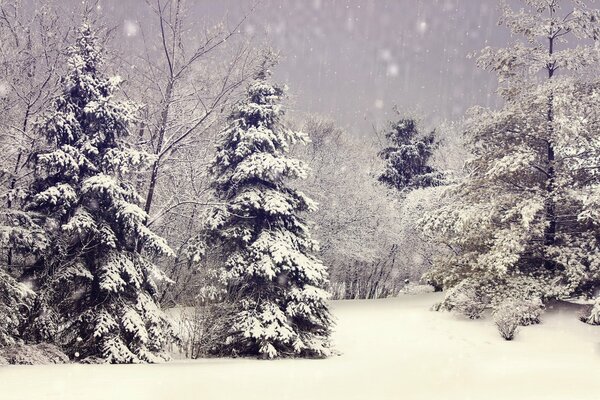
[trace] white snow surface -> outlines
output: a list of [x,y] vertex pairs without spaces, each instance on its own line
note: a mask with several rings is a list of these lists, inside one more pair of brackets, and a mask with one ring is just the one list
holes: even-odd
[[600,328],[580,323],[577,318],[577,305],[559,304],[543,314],[543,324],[521,328],[513,342],[501,340],[490,317],[474,322],[449,313],[428,311],[430,306],[441,299],[440,293],[427,293],[383,300],[333,301],[332,307],[338,321],[334,341],[342,355],[323,360],[281,360],[221,359],[177,360],[166,364],[148,365],[82,365],[14,366],[0,367],[0,396],[1,400],[34,399],[245,399],[308,399],[478,399],[598,399],[600,395]]

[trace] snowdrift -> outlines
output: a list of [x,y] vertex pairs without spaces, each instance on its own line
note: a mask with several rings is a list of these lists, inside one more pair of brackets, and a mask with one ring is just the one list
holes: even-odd
[[429,307],[441,298],[439,293],[400,296],[396,299],[333,302],[333,310],[337,318],[335,343],[342,355],[323,360],[283,360],[267,361],[244,359],[204,359],[192,361],[178,360],[166,364],[150,365],[78,365],[14,366],[0,367],[0,396],[3,400],[32,399],[187,399],[192,398],[215,399],[345,399],[560,399],[579,400],[600,398],[600,327],[583,324],[577,318],[577,305],[560,304],[549,309],[543,316],[543,324],[521,328],[514,341],[507,342],[500,337],[491,318],[473,321],[447,313],[429,311]]

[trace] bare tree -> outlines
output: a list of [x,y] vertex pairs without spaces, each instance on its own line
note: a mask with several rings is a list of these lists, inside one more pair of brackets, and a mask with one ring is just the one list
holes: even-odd
[[[243,84],[249,71],[252,56],[248,43],[242,43],[237,46],[229,44],[245,20],[245,16],[232,28],[226,28],[223,24],[204,29],[203,35],[189,39],[184,0],[147,0],[158,19],[159,41],[156,52],[151,51],[151,45],[144,34],[145,54],[141,56],[144,67],[136,70],[138,83],[146,89],[142,91],[145,107],[140,134],[141,141],[156,157],[148,179],[144,207],[146,212],[150,213],[155,199],[158,181],[165,167],[179,156],[180,150],[197,145],[199,138],[211,130],[219,119],[222,109],[227,106],[236,90]],[[161,204],[166,207],[172,207],[172,203]]]
[[[22,189],[32,174],[29,158],[39,142],[34,131],[35,120],[45,111],[59,84],[60,63],[71,29],[69,24],[65,24],[50,2],[45,2],[33,14],[21,0],[11,0],[0,3],[0,146],[3,150],[0,154],[0,189],[3,200],[4,214],[9,220],[12,213],[8,211],[20,207],[20,202],[24,194]],[[12,247],[5,249],[7,268],[12,270],[14,261]],[[10,221],[2,221],[5,223],[10,225]]]
[[[184,0],[148,0],[147,4],[156,16],[155,29],[159,34],[149,38],[142,28],[143,52],[131,58],[123,57],[130,75],[129,96],[134,97],[144,104],[136,144],[155,157],[150,169],[139,184],[144,200],[144,209],[150,215],[147,224],[168,239],[179,255],[163,267],[173,280],[185,286],[190,282],[188,268],[179,268],[189,263],[179,250],[195,235],[202,209],[210,199],[206,177],[207,166],[213,155],[213,145],[216,134],[224,123],[224,112],[237,98],[237,92],[255,69],[258,52],[238,34],[246,16],[232,26],[223,23],[203,28],[197,21],[189,21]],[[163,300],[179,291],[187,291],[180,285],[175,285],[174,292],[163,291]]]

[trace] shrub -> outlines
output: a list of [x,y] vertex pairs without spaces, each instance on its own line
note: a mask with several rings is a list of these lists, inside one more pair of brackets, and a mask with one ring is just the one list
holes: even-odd
[[217,342],[229,328],[226,325],[225,318],[227,311],[231,306],[229,303],[221,302],[222,303],[200,304],[183,310],[176,319],[177,320],[176,329],[180,340],[178,344],[179,350],[184,357],[194,359],[215,354]]
[[464,281],[449,290],[444,300],[438,309],[444,309],[457,312],[471,319],[479,319],[488,305],[488,301],[480,293],[476,286],[467,281]]
[[402,294],[411,295],[417,295],[435,292],[435,288],[431,285],[427,284],[423,285],[424,284],[417,284],[409,282],[402,288],[401,292]]
[[45,343],[41,343],[39,344],[30,345],[22,344],[17,344],[0,348],[0,364],[24,364],[28,365],[47,364],[63,364],[69,362],[69,358],[57,347],[53,345]]
[[537,298],[506,298],[494,307],[493,314],[494,320],[502,337],[507,340],[512,340],[516,332],[518,326],[525,326],[539,323],[541,315],[544,309],[541,299]]
[[331,280],[329,290],[334,300],[343,299],[374,299],[392,297],[397,296],[405,285],[396,268],[394,256],[389,256],[383,259],[371,262],[361,262],[357,261],[343,265],[331,265]]
[[509,341],[513,339],[516,333],[517,329],[519,325],[519,316],[515,313],[513,309],[509,307],[501,307],[494,311],[493,316],[497,327],[500,334],[505,340]]
[[511,312],[515,315],[518,325],[526,326],[540,323],[540,318],[544,310],[544,306],[540,298],[507,298],[494,307],[494,313],[501,311],[507,313]]
[[544,306],[540,298],[532,298],[530,299],[523,299],[516,302],[515,303],[519,317],[519,325],[526,326],[540,323],[540,318],[544,310]]
[[589,306],[585,308],[580,316],[580,321],[593,325],[600,325],[600,297],[596,299],[594,304]]

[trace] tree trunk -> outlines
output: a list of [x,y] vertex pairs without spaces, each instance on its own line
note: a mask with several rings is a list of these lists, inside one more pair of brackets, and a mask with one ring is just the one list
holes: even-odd
[[155,151],[157,157],[152,166],[152,170],[149,182],[148,192],[145,203],[144,210],[148,215],[146,223],[148,222],[149,215],[151,208],[155,190],[157,184],[160,167],[161,155],[162,149],[164,142],[164,138],[167,126],[170,107],[172,96],[174,82],[171,78],[167,85],[165,96],[165,103],[161,112],[161,117],[158,129],[157,141]]
[[[545,203],[546,227],[544,234],[544,267],[547,269],[553,269],[555,264],[552,260],[548,259],[548,249],[555,244],[557,219],[556,221],[556,206],[554,201],[555,179],[555,170],[554,165],[555,157],[553,140],[554,132],[553,94],[551,93],[548,98],[547,107],[546,150],[546,167],[547,173],[545,185],[546,193]],[[550,62],[547,66],[548,74],[548,80],[551,80],[555,71],[555,64]],[[553,46],[554,42],[553,35],[549,36],[549,55],[553,55]]]

